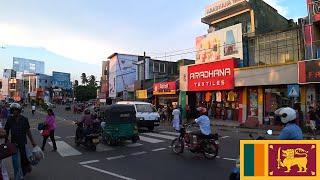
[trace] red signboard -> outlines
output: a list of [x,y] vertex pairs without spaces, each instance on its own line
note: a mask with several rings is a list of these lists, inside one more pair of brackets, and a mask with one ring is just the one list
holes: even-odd
[[153,94],[156,95],[172,94],[176,94],[176,82],[174,81],[169,81],[171,82],[167,82],[155,83],[153,86]]
[[307,0],[308,6],[309,14],[311,17],[313,22],[317,22],[320,21],[320,1],[318,0]]
[[309,83],[320,83],[320,59],[317,60],[303,61],[298,62],[298,75],[299,79],[298,79],[300,84]]
[[235,60],[233,59],[228,59],[230,60],[225,60],[219,61],[203,64],[193,65],[188,67],[188,90],[191,91],[199,91],[222,90],[227,90],[234,89],[234,74]]

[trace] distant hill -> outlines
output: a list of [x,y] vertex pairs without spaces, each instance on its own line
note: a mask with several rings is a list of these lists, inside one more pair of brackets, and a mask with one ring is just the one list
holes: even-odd
[[6,46],[5,49],[0,48],[0,73],[1,73],[0,77],[2,77],[3,69],[6,68],[12,68],[12,57],[18,57],[37,60],[44,61],[45,63],[45,73],[52,76],[52,71],[58,71],[71,73],[72,80],[76,79],[80,80],[81,73],[85,72],[88,76],[92,74],[98,77],[96,78],[100,80],[101,72],[101,66],[99,65],[80,62],[76,60],[70,59],[54,53],[43,48],[26,47],[18,46]]

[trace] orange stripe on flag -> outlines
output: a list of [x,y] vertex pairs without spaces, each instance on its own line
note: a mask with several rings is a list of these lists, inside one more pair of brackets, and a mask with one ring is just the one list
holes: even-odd
[[264,168],[265,170],[264,165],[265,167],[264,158],[265,155],[264,150],[264,144],[255,144],[254,147],[254,175],[257,176],[264,176]]

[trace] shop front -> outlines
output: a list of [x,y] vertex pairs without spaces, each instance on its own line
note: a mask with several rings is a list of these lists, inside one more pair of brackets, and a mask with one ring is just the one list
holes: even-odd
[[300,61],[298,65],[299,69],[298,71],[299,73],[299,83],[304,93],[303,102],[304,107],[305,107],[304,111],[307,112],[309,111],[309,107],[316,107],[320,105],[320,60],[318,59],[316,60],[312,60]]
[[211,118],[225,120],[229,120],[238,121],[240,113],[239,111],[241,103],[241,88],[234,88],[234,77],[235,59],[229,59],[213,62],[203,64],[191,65],[187,67],[187,89],[187,106],[191,113],[188,114],[192,117],[195,117],[197,113],[195,109],[200,106],[205,106],[208,110],[208,114]]
[[276,125],[280,123],[278,119],[275,119],[274,114],[275,110],[279,108],[287,106],[294,107],[298,105],[302,108],[301,97],[301,89],[298,84],[297,75],[297,63],[292,63],[290,64],[286,64],[274,66],[269,66],[257,68],[243,68],[235,70],[235,83],[236,89],[238,88],[242,89],[242,96],[240,100],[242,109],[242,123],[249,123],[249,126],[256,126],[260,124],[271,125]]
[[154,82],[153,87],[154,105],[159,106],[170,106],[177,105],[178,103],[179,97],[177,94],[176,81],[170,81],[166,82],[155,83]]

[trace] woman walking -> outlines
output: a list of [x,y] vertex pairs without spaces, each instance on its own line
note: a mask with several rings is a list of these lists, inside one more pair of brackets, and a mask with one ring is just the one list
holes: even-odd
[[54,134],[56,126],[55,117],[54,113],[52,109],[48,109],[47,111],[48,115],[47,114],[45,122],[46,128],[44,131],[49,131],[49,134],[47,135],[43,134],[43,138],[42,151],[44,151],[47,139],[50,137],[50,138],[52,142],[53,147],[53,151],[55,151],[57,150],[56,141],[55,143],[55,138]]

